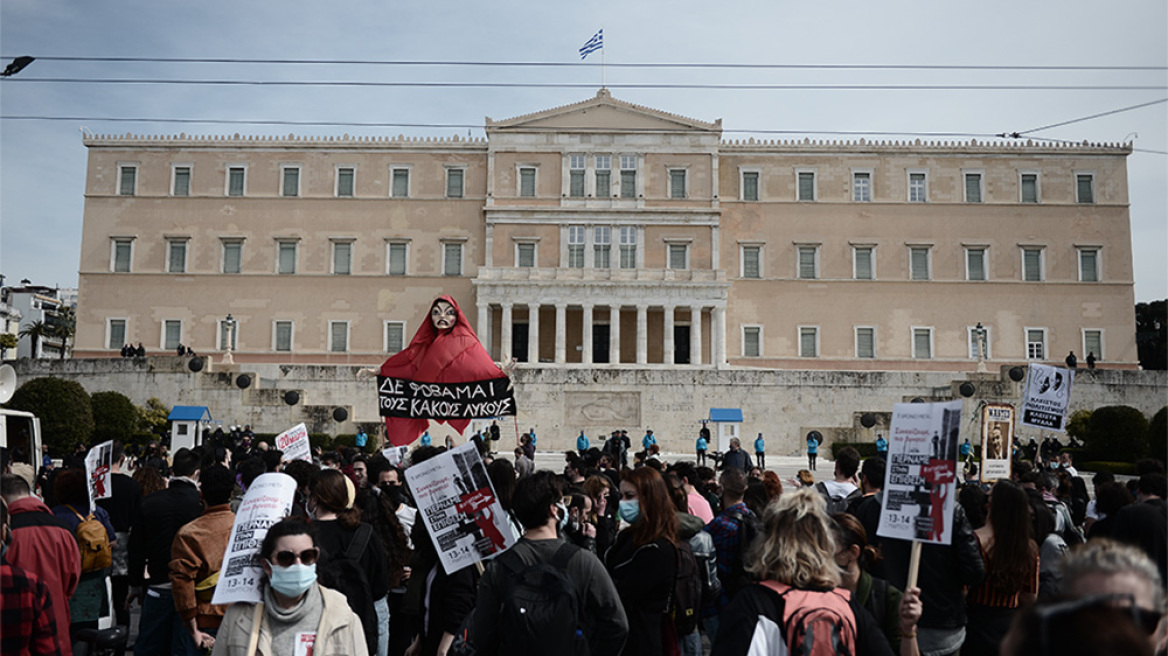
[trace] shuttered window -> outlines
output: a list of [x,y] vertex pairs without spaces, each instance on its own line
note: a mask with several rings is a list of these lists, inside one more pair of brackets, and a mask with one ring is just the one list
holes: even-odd
[[1036,248],[1027,248],[1023,250],[1023,280],[1030,282],[1038,282],[1043,280],[1042,249]]
[[870,280],[874,279],[873,266],[873,253],[874,249],[870,247],[854,247],[854,275],[856,280]]
[[743,278],[757,279],[761,278],[760,263],[760,257],[761,247],[757,246],[742,246],[742,274]]
[[986,253],[985,249],[979,248],[971,248],[966,249],[967,267],[967,279],[971,281],[983,281],[987,279],[986,274]]
[[1094,196],[1094,176],[1089,174],[1078,174],[1076,177],[1076,198],[1078,203],[1090,204],[1095,202]]
[[761,357],[761,328],[757,326],[745,326],[743,329],[743,357]]
[[799,327],[799,353],[800,357],[811,358],[818,356],[818,327]]
[[965,201],[968,203],[979,203],[983,202],[982,193],[982,175],[979,173],[966,173],[964,177],[965,181]]
[[801,279],[814,279],[818,277],[817,264],[817,258],[818,248],[811,246],[802,246],[798,248],[798,277]]
[[798,201],[815,201],[815,172],[798,172]]
[[910,258],[911,280],[930,280],[929,261],[929,249],[922,247],[915,247],[910,249]]
[[859,358],[875,358],[875,353],[874,328],[866,327],[856,328],[856,356]]
[[932,358],[932,330],[928,328],[913,328],[913,357],[919,359],[927,359]]
[[759,200],[759,172],[744,172],[742,175],[742,198],[746,201],[755,201]]

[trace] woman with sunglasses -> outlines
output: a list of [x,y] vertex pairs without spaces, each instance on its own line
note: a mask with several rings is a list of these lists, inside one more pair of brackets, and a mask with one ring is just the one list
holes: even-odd
[[228,608],[214,646],[212,656],[270,656],[306,653],[302,646],[311,646],[312,653],[369,656],[361,624],[342,594],[319,585],[316,579],[316,566],[320,551],[308,525],[300,519],[290,518],[273,525],[269,530],[260,548],[260,558],[265,575],[262,606],[238,602]]

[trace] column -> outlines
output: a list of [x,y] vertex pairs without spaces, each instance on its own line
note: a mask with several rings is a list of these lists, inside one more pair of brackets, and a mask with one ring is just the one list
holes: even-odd
[[724,368],[726,361],[726,333],[725,308],[721,307],[715,307],[713,311],[713,317],[712,332],[716,335],[713,341],[712,348],[712,364],[717,368]]
[[540,305],[536,303],[528,305],[529,318],[528,327],[528,364],[539,364],[539,311]]
[[647,307],[640,305],[636,311],[636,362],[639,364],[647,364]]
[[[480,341],[485,349],[490,353],[491,347],[489,333],[490,308],[488,303],[482,302],[477,303],[478,315],[478,319],[476,328]],[[430,320],[427,316],[426,320]]]
[[582,356],[581,363],[587,365],[593,363],[593,305],[589,304],[583,305],[582,344]]
[[566,304],[556,304],[555,347],[555,363],[562,364],[566,362]]
[[510,361],[512,354],[512,339],[513,307],[511,303],[507,302],[502,304],[500,359],[504,362]]
[[620,364],[620,311],[621,309],[619,305],[614,305],[610,307],[610,363],[615,364]]
[[695,365],[702,365],[702,308],[699,306],[691,307],[691,322],[690,345],[691,363]]
[[663,349],[664,347],[663,360],[663,364],[675,364],[675,358],[676,352],[674,334],[674,321],[675,307],[671,305],[667,305],[663,308],[664,314],[664,319],[663,328],[664,332]]

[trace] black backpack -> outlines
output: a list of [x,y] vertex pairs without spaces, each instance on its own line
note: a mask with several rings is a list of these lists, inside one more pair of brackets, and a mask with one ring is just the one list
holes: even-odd
[[497,559],[497,564],[505,569],[508,583],[503,593],[499,619],[501,643],[498,653],[513,656],[535,656],[549,654],[557,656],[572,656],[588,653],[587,642],[580,625],[579,616],[580,604],[575,586],[566,573],[566,566],[581,548],[565,543],[558,548],[550,562],[541,562],[528,566],[513,552],[506,552]]
[[368,576],[360,563],[360,557],[370,541],[373,531],[370,525],[363,523],[357,529],[349,546],[342,555],[331,554],[327,559],[322,559],[317,569],[318,579],[321,585],[337,591],[345,596],[353,612],[360,618],[370,654],[377,654],[378,634],[378,620]]
[[731,562],[729,575],[726,580],[722,581],[723,589],[731,600],[743,587],[754,582],[755,578],[745,570],[747,552],[756,539],[762,532],[762,525],[758,518],[752,514],[748,516],[736,511],[726,513],[727,517],[736,523],[738,531],[739,542],[738,549]]
[[705,581],[705,570],[700,567],[688,542],[680,540],[676,548],[676,573],[674,586],[670,601],[674,624],[679,638],[691,634],[698,626],[703,595],[703,585]]

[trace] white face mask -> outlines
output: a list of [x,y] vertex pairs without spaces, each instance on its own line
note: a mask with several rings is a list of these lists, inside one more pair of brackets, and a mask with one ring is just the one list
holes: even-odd
[[558,529],[562,531],[567,526],[569,515],[567,508],[563,503],[555,503],[556,507],[559,512],[558,521]]

